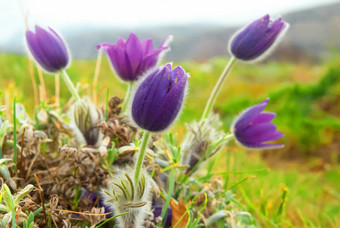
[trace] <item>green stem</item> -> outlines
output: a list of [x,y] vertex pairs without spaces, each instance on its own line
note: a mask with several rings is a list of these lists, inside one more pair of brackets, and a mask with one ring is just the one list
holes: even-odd
[[174,187],[175,181],[175,168],[172,168],[170,173],[169,182],[169,188],[167,194],[166,200],[163,206],[162,210],[161,217],[163,220],[163,225],[165,225],[164,222],[166,221],[165,216],[166,216],[172,195]]
[[100,70],[101,63],[102,57],[102,48],[98,50],[97,60],[96,63],[94,77],[93,81],[92,94],[94,103],[97,104],[97,98],[96,100],[97,92],[97,86]]
[[17,140],[16,123],[16,97],[14,98],[13,107],[13,139],[14,143],[13,150],[13,162],[15,165],[13,167],[13,172],[16,173],[17,169],[17,149],[16,144]]
[[106,99],[106,101],[105,106],[106,104],[105,111],[105,120],[107,123],[108,117],[108,110],[109,96],[109,88],[107,88]]
[[128,86],[127,90],[123,103],[121,111],[121,113],[124,113],[126,110],[132,93],[133,83],[134,82],[128,82]]
[[141,146],[140,146],[138,158],[135,165],[134,181],[135,191],[135,197],[137,194],[138,186],[140,174],[142,166],[144,160],[145,154],[146,149],[150,135],[150,132],[146,131],[144,131],[142,142]]
[[232,57],[231,58],[228,63],[221,75],[213,90],[205,107],[203,114],[201,118],[201,122],[208,117],[210,113],[218,95],[223,85],[236,62],[236,58]]
[[81,100],[79,95],[77,91],[69,77],[66,71],[64,70],[62,70],[61,73],[61,75],[64,81],[72,95],[76,100],[76,101],[80,101]]

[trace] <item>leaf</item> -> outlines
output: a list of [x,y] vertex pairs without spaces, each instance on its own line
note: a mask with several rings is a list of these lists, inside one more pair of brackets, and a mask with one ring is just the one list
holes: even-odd
[[172,226],[175,228],[185,228],[189,220],[189,216],[187,212],[187,209],[185,205],[184,201],[180,200],[178,204],[172,199],[171,199],[170,203],[172,211]]
[[19,204],[20,200],[30,193],[34,188],[34,186],[30,184],[28,185],[24,188],[24,189],[19,192],[14,201],[14,204],[15,206]]

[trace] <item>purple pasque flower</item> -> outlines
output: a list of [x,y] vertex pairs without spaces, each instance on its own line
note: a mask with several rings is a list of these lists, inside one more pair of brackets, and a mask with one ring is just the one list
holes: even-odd
[[169,127],[174,121],[178,115],[183,103],[187,85],[187,79],[189,75],[179,66],[171,70],[171,64],[167,64],[147,73],[136,90],[132,103],[131,112],[133,121],[140,127],[151,132],[157,132],[162,131]]
[[26,31],[26,41],[28,49],[31,54],[37,63],[46,71],[50,73],[55,73],[67,67],[69,63],[69,55],[68,50],[64,41],[59,34],[55,32],[52,28],[44,29],[38,26],[35,26],[35,34],[33,31],[29,30]]
[[[153,198],[152,203],[151,209],[153,213],[155,219],[161,216],[162,211],[163,207],[163,204],[157,198]],[[172,219],[172,210],[170,206],[169,206],[167,210],[167,214],[166,215],[164,224],[164,228],[168,228],[171,227]]]
[[113,44],[105,42],[97,45],[97,49],[103,48],[106,52],[109,58],[111,66],[118,76],[124,81],[136,81],[141,74],[155,66],[159,60],[160,54],[171,47],[165,46],[169,39],[166,40],[160,45],[158,49],[154,49],[152,39],[147,39],[140,41],[138,37],[135,33],[131,33],[127,40],[123,38],[119,38],[116,44]]
[[229,45],[229,50],[231,54],[236,58],[245,61],[249,61],[257,59],[260,57],[264,58],[275,46],[283,36],[285,32],[288,28],[289,24],[285,22],[280,18],[274,21],[271,20],[269,15],[265,15],[265,16],[261,18],[256,20],[250,24],[246,27],[237,32],[230,40]]
[[232,130],[237,141],[242,145],[249,148],[260,149],[280,148],[284,146],[283,144],[267,144],[266,142],[279,139],[279,138],[283,137],[284,134],[276,130],[276,125],[270,122],[275,118],[276,114],[268,112],[262,112],[266,106],[270,98],[267,99],[258,104],[251,107],[247,109],[238,116],[234,122]]

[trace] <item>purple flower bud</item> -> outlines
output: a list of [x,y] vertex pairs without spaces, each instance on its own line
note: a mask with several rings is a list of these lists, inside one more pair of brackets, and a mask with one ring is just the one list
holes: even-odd
[[246,61],[254,60],[260,57],[265,58],[275,46],[283,36],[289,25],[280,18],[274,21],[270,20],[270,15],[266,15],[258,20],[256,20],[246,27],[237,32],[230,40],[229,45],[229,50],[232,55],[236,58],[241,60]]
[[276,125],[270,122],[275,118],[276,114],[267,112],[262,112],[266,106],[269,100],[269,98],[260,103],[249,108],[239,115],[233,125],[232,130],[234,133],[236,140],[242,145],[249,148],[259,149],[263,149],[280,148],[284,146],[283,144],[268,144],[264,142],[280,139],[284,134],[276,130]]
[[105,42],[97,45],[97,49],[103,48],[106,52],[109,58],[111,66],[118,76],[124,81],[136,81],[141,74],[155,66],[159,60],[161,52],[169,48],[166,44],[169,39],[165,40],[156,51],[153,47],[153,39],[146,39],[141,42],[135,33],[131,33],[127,40],[123,38],[119,38],[116,44],[107,43]]
[[34,58],[37,63],[46,71],[50,73],[56,73],[62,69],[66,68],[69,63],[69,57],[68,50],[65,43],[61,37],[54,30],[50,28],[44,29],[38,26],[35,26],[35,33],[29,30],[26,31],[26,40],[29,51]]
[[166,64],[166,65],[154,70],[147,74],[140,84],[135,93],[132,103],[131,113],[134,121],[137,125],[143,129],[153,132],[163,131],[171,125],[178,115],[183,103],[186,89],[188,74],[179,66],[172,70],[171,69],[171,64]]

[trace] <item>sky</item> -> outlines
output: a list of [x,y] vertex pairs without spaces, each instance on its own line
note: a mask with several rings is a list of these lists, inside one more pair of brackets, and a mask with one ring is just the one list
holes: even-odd
[[74,28],[78,26],[116,27],[133,28],[141,26],[149,26],[176,25],[195,23],[212,23],[224,25],[243,25],[267,13],[276,16],[306,8],[309,8],[335,2],[340,2],[340,0],[260,0],[209,0],[205,1],[197,0],[137,0],[133,1],[129,0],[22,0],[0,0],[0,41],[5,41],[13,38],[14,35],[25,29],[23,11],[28,17],[28,22],[31,27],[35,24],[44,25],[48,25],[58,30]]

